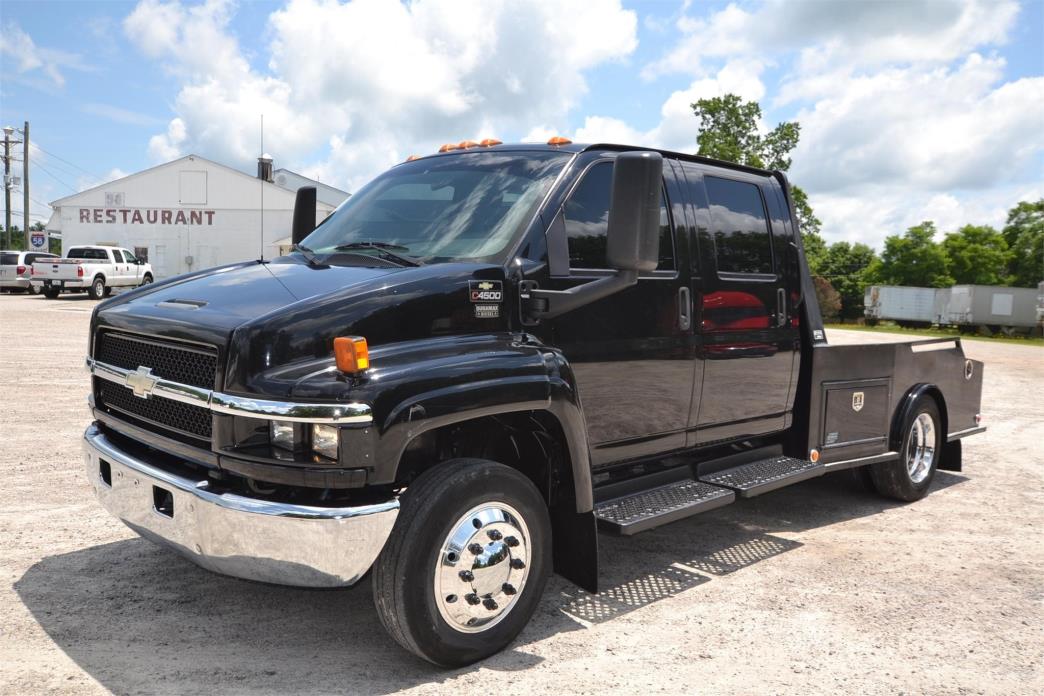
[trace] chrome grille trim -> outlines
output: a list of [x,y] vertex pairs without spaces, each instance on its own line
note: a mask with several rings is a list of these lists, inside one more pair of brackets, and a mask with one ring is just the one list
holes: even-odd
[[[373,420],[370,405],[360,403],[308,403],[268,400],[237,396],[159,378],[156,379],[148,395],[206,408],[215,413],[261,419],[270,419],[306,423],[351,424],[370,424]],[[86,361],[86,369],[94,376],[130,388],[127,378],[136,375],[135,371],[109,365],[88,357]]]

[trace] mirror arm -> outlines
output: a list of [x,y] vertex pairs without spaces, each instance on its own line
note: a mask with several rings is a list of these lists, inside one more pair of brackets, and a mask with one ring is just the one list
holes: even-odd
[[638,279],[638,271],[617,270],[613,275],[582,284],[566,290],[557,290],[539,289],[535,281],[523,281],[520,285],[520,298],[522,302],[523,314],[530,325],[541,319],[554,318],[620,291],[636,284]]

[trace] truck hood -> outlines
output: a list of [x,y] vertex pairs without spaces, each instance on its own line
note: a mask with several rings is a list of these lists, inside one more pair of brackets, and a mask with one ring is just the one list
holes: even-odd
[[386,275],[401,269],[352,266],[313,267],[302,263],[268,263],[250,262],[188,274],[120,295],[100,307],[97,316],[100,324],[139,332],[220,345],[225,344],[234,329],[246,322],[304,299],[342,289]]
[[[91,329],[106,327],[217,346],[225,369],[222,381],[225,392],[271,393],[273,384],[263,384],[266,375],[292,365],[331,357],[333,338],[346,335],[365,335],[371,346],[447,334],[505,330],[508,311],[498,311],[496,317],[478,317],[469,293],[472,281],[504,280],[504,269],[498,265],[463,263],[434,264],[416,267],[310,266],[297,256],[283,257],[269,263],[252,262],[198,272],[126,293],[98,306]],[[508,306],[502,296],[501,309]]]

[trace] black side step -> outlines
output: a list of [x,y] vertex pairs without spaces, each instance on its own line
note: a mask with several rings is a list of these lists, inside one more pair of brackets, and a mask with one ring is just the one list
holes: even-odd
[[732,489],[741,497],[748,498],[772,491],[785,486],[822,475],[826,472],[825,465],[783,456],[778,456],[699,476],[699,481]]
[[732,490],[687,478],[682,480],[597,503],[595,513],[602,529],[624,535],[631,535],[696,514],[727,505],[736,499]]

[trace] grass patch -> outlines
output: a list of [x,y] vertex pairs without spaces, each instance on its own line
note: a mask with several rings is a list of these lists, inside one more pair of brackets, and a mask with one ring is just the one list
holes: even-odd
[[959,337],[963,340],[999,341],[1021,345],[1030,345],[1044,347],[1044,337],[1033,337],[1022,335],[1010,337],[1000,333],[990,337],[970,333],[964,335],[954,328],[904,328],[890,322],[883,322],[875,326],[871,326],[856,324],[826,324],[827,329],[847,330],[869,332],[899,334],[911,336],[938,337],[942,338]]

